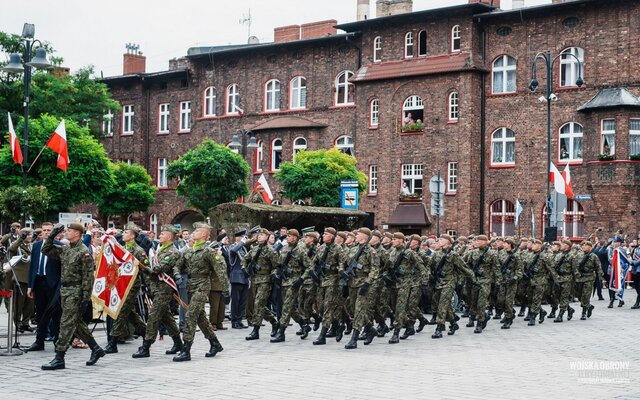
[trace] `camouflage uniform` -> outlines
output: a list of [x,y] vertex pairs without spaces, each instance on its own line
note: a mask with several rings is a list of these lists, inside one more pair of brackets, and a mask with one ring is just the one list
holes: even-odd
[[283,295],[283,301],[282,314],[279,322],[281,329],[286,329],[291,319],[302,325],[303,319],[300,314],[297,305],[299,295],[300,287],[293,287],[294,282],[300,278],[302,274],[300,263],[305,251],[304,244],[300,242],[296,242],[293,246],[286,246],[282,249],[280,254],[282,273],[286,275],[288,279],[283,279],[282,285]]
[[[323,276],[321,280],[320,286],[324,292],[322,309],[323,311],[323,327],[329,328],[333,322],[337,325],[342,313],[343,300],[340,294],[338,269],[340,265],[342,250],[341,246],[333,243],[328,245],[324,243],[319,248],[316,254],[314,262],[321,264]],[[321,262],[324,258],[324,263]]]
[[[415,320],[414,315],[414,309],[419,304],[420,294],[419,288],[421,281],[420,276],[423,270],[422,265],[422,261],[416,252],[410,249],[406,249],[402,246],[395,247],[390,250],[388,259],[385,269],[387,273],[395,275],[397,291],[395,317],[393,327],[396,331],[402,328],[413,324]],[[397,260],[402,257],[401,261]]]
[[522,277],[523,270],[522,261],[516,250],[510,252],[504,251],[500,253],[500,278],[498,282],[499,286],[498,297],[498,303],[497,308],[504,311],[506,320],[513,321],[515,315],[513,307],[518,286],[518,282]]
[[567,311],[572,295],[573,278],[575,273],[574,267],[574,253],[570,251],[561,251],[556,254],[553,266],[556,272],[557,276],[554,280],[557,292],[560,311],[560,315]]
[[[131,323],[134,327],[135,333],[144,335],[147,327],[135,308],[137,295],[141,287],[142,273],[139,273],[130,290],[118,315],[113,324],[110,334],[112,338],[110,344],[105,351],[109,352],[117,352],[117,347],[115,347],[115,351],[111,351],[114,347],[114,339],[117,346],[117,339],[128,336],[128,330],[127,323]],[[145,251],[133,241],[125,243],[125,248],[143,265],[139,268],[142,272],[148,265],[148,260]]]
[[538,252],[533,251],[528,260],[528,264],[525,268],[526,277],[529,277],[529,289],[528,293],[529,315],[530,319],[529,324],[534,326],[536,317],[540,312],[542,322],[547,312],[541,309],[542,298],[543,298],[548,281],[548,275],[555,276],[555,272],[551,264],[553,260],[549,254],[545,254],[545,251],[542,250]]
[[487,245],[486,247],[473,249],[465,254],[466,258],[467,266],[471,268],[475,275],[477,284],[472,287],[470,301],[470,321],[468,326],[472,326],[473,319],[477,319],[479,328],[477,331],[481,331],[486,325],[487,319],[486,309],[488,304],[492,283],[499,281],[499,271],[498,266],[499,262],[496,252]]
[[255,291],[254,310],[251,322],[254,328],[254,332],[257,333],[264,319],[270,321],[274,328],[277,328],[277,321],[273,313],[266,307],[271,293],[271,277],[278,272],[279,266],[279,256],[266,242],[253,246],[249,252],[243,257],[243,267],[245,270],[254,262],[259,269],[251,279],[251,283]]
[[313,258],[315,256],[316,248],[315,244],[308,246],[304,243],[300,243],[301,250],[300,267],[303,271],[300,277],[303,279],[303,283],[298,294],[298,311],[302,319],[307,323],[312,316],[316,319],[320,317],[313,311],[313,306],[316,300],[318,286],[314,284],[312,277],[313,265],[314,267]]
[[594,253],[586,253],[581,251],[576,254],[575,259],[576,263],[574,272],[576,285],[577,287],[576,294],[581,303],[583,318],[586,313],[589,318],[594,307],[590,303],[593,287],[595,279],[602,280],[603,278],[603,273],[600,260]]

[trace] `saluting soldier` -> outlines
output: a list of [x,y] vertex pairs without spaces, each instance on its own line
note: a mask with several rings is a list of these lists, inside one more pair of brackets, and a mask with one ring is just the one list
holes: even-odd
[[488,239],[486,235],[478,235],[474,242],[474,249],[465,254],[467,265],[471,268],[475,275],[477,284],[472,287],[470,301],[470,310],[469,323],[465,326],[473,328],[475,319],[478,319],[474,333],[481,333],[487,324],[488,316],[486,312],[490,295],[492,283],[498,281],[498,266],[499,262],[495,252],[488,244]]
[[554,320],[554,322],[563,322],[563,315],[567,312],[567,319],[571,320],[575,311],[569,304],[572,297],[573,278],[575,274],[574,265],[574,255],[571,250],[572,244],[568,239],[564,239],[560,244],[560,251],[556,254],[554,266],[557,276],[555,282],[560,310],[558,315]]
[[593,245],[590,241],[583,241],[581,244],[581,250],[576,256],[575,280],[577,287],[576,293],[581,303],[582,310],[581,321],[591,317],[594,307],[590,302],[594,283],[596,280],[600,281],[604,278],[600,260],[596,254],[592,253]]

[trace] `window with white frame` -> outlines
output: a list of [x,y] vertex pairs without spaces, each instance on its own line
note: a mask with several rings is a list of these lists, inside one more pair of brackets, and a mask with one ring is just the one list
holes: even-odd
[[278,138],[272,141],[271,152],[271,171],[278,171],[282,160],[282,140]]
[[494,233],[498,236],[502,237],[515,235],[515,207],[513,203],[507,200],[501,199],[503,200],[497,200],[490,205],[490,232]]
[[630,129],[629,132],[629,155],[631,156],[640,155],[640,119],[630,119],[629,122]]
[[511,165],[515,164],[515,133],[511,130],[507,128],[500,128],[492,134],[492,154],[491,163],[494,165]]
[[103,115],[102,131],[105,136],[112,136],[113,134],[113,119],[114,115],[111,109],[109,109],[106,114]]
[[458,162],[448,162],[447,173],[447,193],[454,193],[457,191],[458,181]]
[[402,193],[407,194],[412,194],[421,195],[423,186],[423,164],[402,164],[402,177],[401,177],[403,184]]
[[382,37],[378,36],[374,38],[373,45],[373,61],[376,62],[380,62],[381,60],[382,46],[381,38]]
[[423,123],[424,119],[424,104],[422,98],[418,96],[414,95],[407,98],[403,104],[402,125],[410,125],[418,123]]
[[451,36],[451,48],[453,52],[460,51],[461,47],[461,32],[459,24],[452,27]]
[[170,114],[169,103],[159,104],[158,119],[158,133],[169,133],[169,122]]
[[342,152],[351,156],[355,155],[354,154],[354,145],[353,138],[350,136],[345,135],[337,138],[334,146]]
[[349,105],[354,104],[354,84],[348,81],[354,74],[350,71],[343,71],[337,75],[335,83],[336,91],[335,105]]
[[179,124],[181,132],[189,132],[191,128],[191,101],[184,101],[180,103],[180,113]]
[[296,155],[301,151],[307,150],[307,140],[303,137],[299,137],[294,140],[293,149],[293,161],[295,162]]
[[457,234],[457,230],[448,229],[447,231],[447,235],[449,235],[454,241],[457,240],[458,235]]
[[459,96],[458,92],[454,91],[450,93],[449,98],[449,121],[457,121],[459,117]]
[[372,99],[370,103],[370,127],[377,127],[379,124],[379,100],[377,99]]
[[583,157],[583,127],[577,123],[572,122],[564,125],[560,128],[560,137],[559,160],[568,162],[577,161],[582,161]]
[[[585,236],[585,213],[581,204],[577,200],[568,199],[566,205],[566,209],[562,210],[551,210],[559,213],[557,226],[558,228],[558,236],[573,238],[581,238]],[[546,228],[546,222],[544,217],[543,220],[543,229]],[[546,205],[543,210],[544,214],[542,215],[546,215]]]
[[167,186],[167,172],[168,162],[166,158],[160,158],[158,159],[157,168],[157,187],[164,188],[168,187]]
[[413,32],[408,32],[405,36],[405,55],[404,53],[405,58],[412,58],[413,56],[413,51],[414,39]]
[[264,147],[262,140],[258,140],[257,143],[257,147],[255,148],[254,159],[254,172],[262,172],[262,166]]
[[206,87],[204,94],[204,116],[216,116],[216,111],[217,91],[215,87]]
[[373,194],[377,193],[378,189],[378,166],[376,165],[370,165],[369,170],[369,194]]
[[291,88],[290,109],[302,109],[306,108],[307,104],[307,93],[306,78],[302,77],[296,77],[291,80]]
[[265,104],[265,111],[280,111],[281,89],[279,80],[274,79],[267,82],[266,85],[265,95],[266,99]]
[[573,47],[565,50],[561,53],[560,62],[560,86],[565,87],[577,87],[576,81],[580,76],[580,72],[584,73],[579,66],[584,63],[584,49],[577,47]]
[[149,223],[150,231],[154,233],[157,237],[158,231],[158,219],[157,214],[153,213],[154,214],[150,214],[149,219]]
[[237,84],[231,84],[227,89],[226,114],[234,115],[240,114],[242,110],[239,106],[240,102],[240,96],[239,89]]
[[492,94],[512,93],[516,93],[516,59],[507,55],[501,55],[492,63]]
[[611,156],[615,155],[615,145],[616,123],[615,119],[604,119],[601,123],[601,145],[600,154]]
[[124,105],[122,113],[122,134],[133,134],[134,110],[134,105]]
[[427,31],[423,30],[419,32],[418,37],[418,56],[426,56],[427,54]]

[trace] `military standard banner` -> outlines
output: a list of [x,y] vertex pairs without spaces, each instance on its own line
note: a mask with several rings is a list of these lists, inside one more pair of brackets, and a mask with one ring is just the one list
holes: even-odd
[[105,235],[101,239],[103,243],[102,251],[94,282],[92,293],[92,297],[96,302],[104,307],[104,311],[115,320],[118,316],[120,311],[138,274],[138,260],[118,243],[114,237]]

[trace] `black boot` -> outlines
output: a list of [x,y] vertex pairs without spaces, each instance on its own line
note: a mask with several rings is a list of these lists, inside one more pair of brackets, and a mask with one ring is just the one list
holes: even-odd
[[334,320],[326,335],[324,336],[327,338],[334,338],[336,335],[336,331],[338,324],[338,322]]
[[277,343],[284,342],[285,340],[285,332],[286,328],[285,326],[281,326],[276,335],[272,338],[270,340],[271,343]]
[[567,320],[571,320],[575,311],[575,309],[573,309],[573,308],[569,306],[568,309],[567,316]]
[[272,328],[272,329],[270,336],[274,338],[278,331],[280,326],[278,321],[276,320],[271,322]]
[[109,340],[107,345],[104,350],[105,353],[108,354],[118,353],[117,342],[118,344],[118,338],[113,336],[111,336]]
[[397,328],[395,329],[394,330],[392,336],[389,340],[388,343],[391,344],[395,344],[399,343],[399,336],[400,330],[401,329]]
[[637,297],[635,304],[630,308],[632,309],[640,309],[640,293]]
[[518,317],[522,317],[525,316],[525,311],[526,307],[525,306],[521,306],[519,311],[517,315]]
[[468,323],[464,326],[469,327],[474,327],[475,325],[475,318],[474,316],[470,316],[469,319]]
[[[474,333],[478,334],[482,333],[484,328],[486,327],[486,319],[483,321],[478,321],[474,330]],[[485,317],[486,318],[487,318],[486,314]]]
[[528,316],[529,320],[528,321],[528,326],[534,326],[536,323],[536,314],[530,312]]
[[378,337],[384,337],[390,330],[386,323],[382,323],[376,333]]
[[469,316],[469,308],[470,307],[466,306],[463,308],[463,312],[461,316],[464,318],[468,318]]
[[314,342],[313,340],[313,345],[325,345],[326,343],[326,337],[328,330],[329,329],[323,326],[318,337]]
[[401,340],[405,340],[410,336],[414,335],[415,334],[415,330],[413,322],[410,322],[406,324],[404,333],[403,334],[400,338]]
[[434,312],[432,315],[431,321],[430,319],[428,323],[430,325],[435,325],[436,323],[437,315],[438,314]]
[[318,314],[317,313],[314,317],[314,320],[313,331],[317,331],[319,328],[322,321],[322,317]]
[[547,314],[547,312],[543,309],[540,310],[539,319],[539,324],[542,324],[544,321]]
[[93,338],[89,341],[88,345],[92,351],[89,360],[85,362],[87,366],[91,366],[95,364],[98,360],[99,359],[105,356],[106,352],[106,351],[101,348],[96,342]]
[[614,300],[615,299],[611,299],[609,304],[608,307],[609,308],[613,308]]
[[588,307],[582,307],[582,312],[580,320],[586,320],[587,318],[587,311]]
[[336,342],[340,342],[343,337],[343,333],[345,332],[345,324],[341,322],[340,322],[336,329],[336,334],[335,339],[336,337]]
[[587,318],[590,318],[592,314],[594,307],[593,305],[589,305],[588,309],[587,310]]
[[494,320],[500,320],[502,317],[503,311],[498,309],[496,309],[496,312],[494,316],[493,317]]
[[64,369],[65,367],[65,352],[61,351],[57,351],[56,350],[54,359],[48,363],[41,366],[42,371],[43,370],[51,370]]
[[624,302],[623,300],[619,300],[618,308],[619,307],[623,307],[625,303]]
[[345,345],[345,349],[356,349],[357,347],[357,341],[360,333],[358,330],[354,329],[353,330],[352,335],[350,341]]
[[309,324],[309,321],[305,321],[305,323],[303,326],[303,333],[300,337],[300,339],[306,339],[311,331],[312,331],[312,329]]
[[346,322],[346,331],[345,329],[344,334],[348,335],[352,333],[353,327],[351,319]]
[[363,341],[366,340],[368,334],[368,330],[366,325],[365,327],[362,331],[359,337],[358,338],[359,341]]
[[377,335],[376,336],[376,331],[371,323],[368,328],[369,329],[365,329],[366,333],[367,331],[367,335],[363,343],[365,345],[369,345]]
[[457,330],[459,329],[459,326],[456,321],[455,321],[450,324],[450,328],[448,332],[446,333],[449,335],[454,335]]
[[258,324],[259,325],[254,325],[253,329],[249,336],[245,337],[246,340],[255,340],[259,339],[259,333],[260,325]]
[[417,329],[416,328],[416,332],[421,332],[426,325],[429,324],[429,321],[425,318],[421,316],[421,317],[419,320],[419,325]]
[[443,325],[437,325],[437,326],[434,332],[431,337],[434,339],[442,338],[443,337],[442,332],[445,328],[445,326]]
[[552,307],[551,311],[548,315],[548,317],[549,319],[554,318],[556,318],[556,313],[557,307]]
[[183,344],[179,334],[177,335],[172,337],[173,343],[173,345],[171,349],[166,351],[165,354],[170,355],[176,354],[180,352],[182,350]]
[[182,348],[180,352],[177,356],[173,357],[173,361],[176,362],[190,361],[191,359],[190,350],[193,342],[185,341],[184,342]]
[[218,339],[215,335],[213,337],[209,339],[210,344],[210,348],[209,352],[205,353],[205,357],[213,357],[218,353],[224,350]]
[[45,349],[44,342],[42,341],[36,340],[30,347],[25,350],[26,352],[39,351],[44,351]]
[[563,322],[563,316],[565,311],[564,310],[560,310],[558,315],[554,320],[553,322],[555,323],[559,323]]
[[506,318],[505,316],[505,320],[502,326],[501,325],[501,329],[510,329],[510,327],[513,321],[513,318]]
[[149,350],[151,345],[151,341],[145,340],[143,340],[142,346],[139,347],[137,352],[132,355],[132,358],[145,358],[150,357],[150,355]]
[[304,323],[301,323],[299,324],[300,328],[295,334],[298,336],[301,336],[304,332]]

